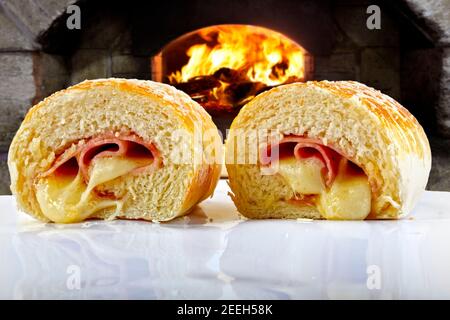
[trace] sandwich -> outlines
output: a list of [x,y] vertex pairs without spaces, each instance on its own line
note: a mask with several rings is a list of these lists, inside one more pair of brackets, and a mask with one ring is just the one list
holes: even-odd
[[219,178],[222,141],[216,127],[204,109],[187,95],[171,86],[149,81],[117,79],[111,78],[86,81],[55,93],[30,109],[14,138],[9,150],[8,163],[11,179],[11,189],[21,210],[41,220],[59,223],[71,223],[93,218],[104,219],[124,218],[157,221],[167,221],[187,213],[198,203],[211,195]]
[[305,83],[295,83],[277,87],[261,94],[244,106],[232,123],[226,143],[226,163],[233,200],[241,214],[249,218],[296,218],[350,220],[377,219],[394,219],[410,213],[427,183],[431,165],[431,156],[429,143],[422,127],[410,112],[389,96],[358,82],[350,81],[314,81]]

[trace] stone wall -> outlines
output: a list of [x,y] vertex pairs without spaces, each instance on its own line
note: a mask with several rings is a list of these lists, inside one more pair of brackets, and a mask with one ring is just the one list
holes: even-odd
[[1,0],[0,5],[0,194],[9,194],[9,176],[6,163],[7,157],[6,153],[11,140],[29,108],[36,102],[67,85],[69,75],[65,57],[43,53],[37,40],[38,37],[47,30],[54,20],[64,12],[66,6],[75,1],[65,0],[15,0]]
[[356,80],[378,89],[399,100],[401,96],[400,69],[400,40],[399,25],[393,16],[387,12],[382,11],[382,30],[371,30],[365,28],[367,16],[366,10],[371,1],[337,1],[333,8],[337,32],[337,40],[334,50],[328,55],[315,57],[315,79],[320,80]]
[[[419,18],[423,20],[424,24],[431,34],[436,44],[434,49],[425,51],[419,50],[410,53],[410,56],[416,55],[420,57],[424,64],[432,64],[436,65],[440,68],[435,72],[438,76],[432,79],[437,87],[438,94],[436,104],[434,105],[435,111],[435,119],[437,126],[437,131],[446,138],[450,138],[450,0],[405,0],[410,9],[414,11]],[[412,76],[412,73],[404,75],[405,77]],[[425,87],[430,85],[424,82]],[[417,94],[420,99],[420,90]],[[415,76],[418,76],[416,71]]]
[[[429,48],[402,49],[403,34],[399,31],[399,18],[389,12],[382,12],[382,30],[369,30],[361,27],[367,17],[365,10],[372,1],[358,0],[333,1],[333,19],[336,42],[331,52],[315,55],[315,78],[334,80],[350,79],[360,81],[377,88],[409,105],[415,105],[414,113],[420,118],[435,124],[435,135],[430,136],[435,159],[429,188],[450,190],[447,177],[450,172],[448,148],[450,144],[444,137],[450,138],[450,0],[405,0],[399,1],[417,15],[417,26],[434,44]],[[8,175],[6,165],[6,154],[11,140],[28,109],[36,102],[60,89],[89,78],[116,77],[150,79],[151,75],[149,55],[133,52],[132,21],[119,11],[99,10],[83,21],[82,29],[74,50],[67,54],[42,48],[42,37],[55,26],[56,21],[65,14],[67,6],[77,0],[0,0],[0,194],[8,193]],[[62,44],[71,43],[71,39],[64,38]],[[94,3],[92,0],[82,0],[84,4]]]
[[1,0],[0,5],[0,107],[1,112],[0,123],[0,153],[8,150],[9,143],[28,109],[36,102],[55,91],[64,87],[67,83],[68,72],[64,57],[47,54],[40,51],[40,46],[36,40],[40,35],[47,30],[52,23],[65,9],[68,4],[75,1],[64,0],[60,1],[45,0],[25,1]]
[[78,48],[73,54],[70,59],[71,70],[70,83],[74,84],[86,79],[96,78],[115,77],[147,79],[151,79],[150,61],[149,56],[140,56],[131,53],[131,28],[128,17],[122,15],[116,11],[106,8],[99,13],[95,13],[86,20],[84,27],[86,31],[82,33]]

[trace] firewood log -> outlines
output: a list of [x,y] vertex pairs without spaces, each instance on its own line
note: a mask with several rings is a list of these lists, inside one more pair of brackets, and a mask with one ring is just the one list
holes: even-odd
[[243,70],[236,70],[228,68],[223,67],[216,71],[213,75],[215,78],[223,82],[228,83],[237,83],[250,81],[250,80],[247,75]]
[[186,82],[176,83],[172,84],[177,88],[181,90],[190,95],[191,94],[201,92],[207,90],[211,90],[221,85],[220,81],[215,78],[214,76],[210,75],[204,76],[198,76],[190,79]]

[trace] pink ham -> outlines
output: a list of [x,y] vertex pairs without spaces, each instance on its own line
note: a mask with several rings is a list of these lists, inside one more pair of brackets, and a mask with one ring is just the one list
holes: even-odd
[[149,170],[150,171],[155,170],[162,166],[162,160],[158,151],[154,144],[145,141],[136,135],[131,133],[121,133],[119,134],[107,133],[89,139],[86,143],[78,145],[73,151],[65,152],[58,157],[51,168],[42,175],[44,177],[53,173],[64,165],[75,159],[85,181],[89,182],[89,167],[94,159],[104,157],[115,157],[119,156],[140,157],[148,157],[151,163],[145,164],[141,167],[135,169],[130,173],[135,174]]
[[[291,156],[291,154],[286,154],[286,150],[283,149],[283,145],[287,143],[296,143],[292,151],[292,152],[296,159],[318,158],[323,165],[323,174],[325,178],[325,182],[327,186],[330,186],[336,177],[340,160],[342,159],[342,155],[329,147],[325,146],[320,140],[299,136],[290,135],[283,138],[279,143],[266,146],[260,152],[260,163],[265,166],[270,165],[270,163],[278,159],[272,159],[272,150],[278,147],[279,157]],[[291,153],[291,150],[287,151]]]

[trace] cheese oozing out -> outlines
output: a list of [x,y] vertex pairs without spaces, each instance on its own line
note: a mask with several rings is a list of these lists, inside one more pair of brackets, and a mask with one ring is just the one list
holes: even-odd
[[124,157],[101,157],[93,160],[89,170],[90,176],[88,184],[84,182],[81,172],[79,168],[76,174],[53,174],[47,177],[39,179],[36,185],[36,196],[42,212],[49,220],[59,223],[72,223],[82,221],[103,209],[114,207],[116,208],[116,213],[120,212],[123,205],[123,200],[98,197],[94,191],[97,186],[125,175],[137,168],[141,167],[145,165],[144,161],[149,161],[144,159]]
[[294,191],[299,194],[321,194],[325,188],[321,172],[323,166],[319,159],[311,159],[297,160],[294,156],[280,159],[277,163],[278,167],[278,172],[286,181],[292,189]]
[[340,164],[338,174],[335,180],[328,190],[319,196],[317,208],[326,219],[333,220],[364,220],[370,214],[371,208],[371,188],[366,175],[361,172],[356,173],[351,167],[350,163],[344,159]]
[[296,159],[293,155],[279,160],[277,164],[277,170],[296,195],[315,195],[315,204],[317,209],[324,218],[332,220],[363,220],[369,215],[371,208],[371,189],[366,175],[358,168],[345,159],[341,159],[337,175],[330,187],[326,188],[322,174],[323,165],[319,159]]

